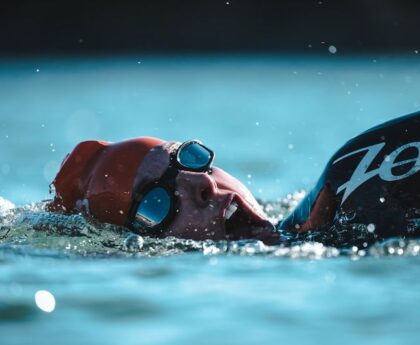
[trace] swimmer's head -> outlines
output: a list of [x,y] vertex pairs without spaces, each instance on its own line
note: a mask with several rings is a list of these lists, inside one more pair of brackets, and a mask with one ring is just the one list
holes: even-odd
[[259,239],[267,243],[277,242],[278,236],[273,227],[248,189],[238,180],[221,169],[213,166],[213,152],[197,141],[183,145],[178,142],[166,142],[156,138],[143,137],[116,143],[111,143],[100,141],[88,141],[80,143],[65,159],[53,183],[56,193],[54,201],[50,204],[49,209],[54,211],[79,212],[90,215],[102,222],[126,226],[141,234],[164,237],[169,236],[198,240],[211,239],[215,240],[230,239]]

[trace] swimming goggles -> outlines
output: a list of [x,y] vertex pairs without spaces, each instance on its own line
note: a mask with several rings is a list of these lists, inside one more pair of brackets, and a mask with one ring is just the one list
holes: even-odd
[[185,142],[174,152],[170,154],[170,162],[168,167],[160,178],[144,186],[140,186],[134,196],[129,219],[129,227],[137,233],[154,236],[159,236],[165,228],[174,218],[177,212],[178,198],[176,190],[176,178],[180,170],[196,172],[206,172],[211,174],[211,167],[215,156],[214,152],[205,146],[199,140],[191,140]]

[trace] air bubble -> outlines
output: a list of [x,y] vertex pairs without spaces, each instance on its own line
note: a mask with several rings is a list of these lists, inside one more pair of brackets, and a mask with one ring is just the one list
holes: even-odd
[[367,230],[371,233],[375,231],[375,225],[371,223],[371,225],[370,223],[367,227]]

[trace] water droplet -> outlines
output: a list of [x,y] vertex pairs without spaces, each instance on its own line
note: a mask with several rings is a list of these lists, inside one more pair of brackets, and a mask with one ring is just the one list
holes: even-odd
[[335,54],[337,52],[337,48],[333,45],[330,45],[328,49],[331,54]]
[[367,227],[368,232],[369,232],[371,233],[375,231],[375,225],[371,223],[371,225],[370,223]]
[[143,248],[144,241],[142,237],[136,234],[131,233],[124,239],[123,246],[124,249],[131,252],[136,252]]
[[382,204],[383,203],[385,202],[385,198],[384,197],[380,197],[379,200]]

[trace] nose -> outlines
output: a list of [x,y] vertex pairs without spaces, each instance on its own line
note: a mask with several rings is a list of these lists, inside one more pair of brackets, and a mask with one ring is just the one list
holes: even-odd
[[206,173],[201,173],[182,171],[177,175],[177,186],[187,191],[189,195],[199,207],[207,207],[217,192],[217,187],[213,179]]

